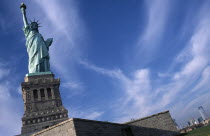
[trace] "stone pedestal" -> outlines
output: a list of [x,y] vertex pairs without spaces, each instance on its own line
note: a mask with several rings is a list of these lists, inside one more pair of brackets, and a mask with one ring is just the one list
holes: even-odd
[[24,80],[21,85],[22,87],[22,92],[24,104],[24,114],[22,118],[22,126],[21,135],[28,135],[32,133],[36,132],[54,125],[59,123],[67,119],[68,119],[68,111],[64,108],[60,94],[59,87],[60,83],[60,79],[55,79],[53,74],[39,74],[41,75],[36,75],[26,76]]

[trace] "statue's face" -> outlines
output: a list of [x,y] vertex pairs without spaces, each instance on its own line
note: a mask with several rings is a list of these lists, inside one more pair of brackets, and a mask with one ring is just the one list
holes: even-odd
[[36,22],[32,22],[30,25],[30,27],[32,30],[36,30],[37,32],[38,28],[38,24]]

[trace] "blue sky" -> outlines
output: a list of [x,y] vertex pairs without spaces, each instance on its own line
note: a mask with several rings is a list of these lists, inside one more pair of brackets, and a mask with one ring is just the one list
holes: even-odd
[[25,39],[22,29],[23,25],[21,12],[19,8],[21,2],[25,2],[27,6],[27,16],[31,19],[35,18],[41,22],[40,32],[45,39],[53,37],[54,41],[50,49],[51,63],[52,72],[56,75],[56,78],[61,78],[61,85],[60,89],[64,106],[69,110],[69,117],[73,117],[116,122],[123,122],[168,110],[180,125],[185,125],[188,119],[200,117],[197,107],[202,105],[209,115],[210,95],[209,91],[210,73],[210,29],[210,2],[206,0],[106,0],[36,0],[31,1],[21,0],[4,0],[1,2],[0,15],[0,112],[0,133],[6,136],[8,136],[20,133],[21,123],[21,119],[23,112],[23,104],[20,85],[27,73],[28,58],[25,46]]

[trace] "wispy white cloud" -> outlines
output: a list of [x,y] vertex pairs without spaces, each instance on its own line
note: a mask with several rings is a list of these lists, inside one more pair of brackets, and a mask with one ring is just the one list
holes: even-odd
[[76,82],[66,82],[61,85],[66,88],[79,89],[83,89],[82,85]]
[[[203,105],[208,106],[205,104],[208,100],[208,95],[209,89],[208,85],[209,79],[209,58],[210,58],[209,54],[210,48],[209,49],[210,39],[210,31],[208,30],[210,22],[210,15],[205,13],[207,8],[208,7],[204,6],[198,15],[197,20],[197,25],[194,29],[194,32],[188,43],[184,49],[178,54],[176,60],[171,64],[179,70],[174,71],[174,74],[171,74],[171,79],[170,83],[172,86],[168,89],[173,93],[166,93],[169,99],[170,103],[172,103],[171,108],[174,114],[174,116],[178,118],[179,122],[186,122],[187,117],[192,116],[197,117],[198,115],[197,106]],[[179,66],[180,61],[182,64],[180,68],[180,64]],[[188,111],[193,111],[189,113]]]
[[13,82],[9,80],[6,76],[11,74],[9,69],[7,67],[7,70],[3,69],[2,70],[0,66],[0,71],[3,71],[3,73],[0,73],[1,78],[4,78],[4,80],[1,80],[0,83],[0,114],[1,112],[0,121],[0,128],[1,134],[5,135],[6,136],[18,134],[20,133],[21,125],[21,112],[20,112],[22,108],[20,109],[20,100],[22,99],[18,99],[12,95],[12,93],[14,94],[16,89],[14,86]]
[[[81,64],[87,68],[96,72],[112,78],[116,79],[120,82],[119,87],[124,89],[123,90],[124,96],[119,96],[119,100],[116,100],[117,102],[113,109],[114,112],[117,112],[118,117],[120,117],[120,122],[125,121],[131,118],[135,118],[137,117],[144,116],[151,112],[152,108],[148,106],[147,105],[147,100],[150,99],[151,93],[151,88],[150,71],[147,69],[142,69],[136,70],[133,74],[131,78],[130,78],[123,73],[120,69],[114,70],[110,70],[98,67],[85,61],[80,61],[80,65]],[[116,117],[115,121],[119,121]],[[140,112],[141,110],[141,114],[139,114]]]
[[16,99],[16,98],[11,96],[10,91],[11,89],[7,86],[11,86],[10,83],[1,83],[0,86],[0,107],[1,115],[0,120],[1,134],[9,135],[13,135],[18,134],[20,133],[21,125],[21,118],[20,109],[17,108],[20,107],[16,105],[20,103],[18,101],[21,99]]
[[97,112],[95,111],[86,116],[83,117],[87,119],[92,119],[93,120],[98,118],[103,115],[104,112]]
[[210,66],[207,66],[203,71],[200,79],[193,89],[192,88],[191,93],[196,92],[197,91],[198,93],[198,91],[201,92],[205,91],[206,89],[210,89],[210,86],[209,88],[208,84],[210,80]]
[[0,80],[4,77],[8,75],[9,74],[9,70],[7,69],[1,68],[0,66]]
[[163,73],[159,72],[158,75],[158,77],[162,78],[165,77],[170,77],[170,74],[166,73]]
[[135,49],[134,52],[136,56],[138,59],[137,60],[141,62],[142,66],[143,65],[153,60],[154,58],[154,54],[156,54],[158,50],[161,45],[160,43],[165,33],[166,26],[168,22],[168,14],[170,13],[171,5],[169,1],[167,0],[153,0],[151,1],[145,1],[146,5],[146,14],[145,19],[147,22],[143,31],[141,31],[135,47],[133,48]]
[[84,60],[79,60],[79,62],[78,60],[79,64],[81,64],[87,68],[91,69],[99,73],[110,76],[110,77],[114,77],[119,79],[121,80],[125,80],[125,83],[127,79],[126,78],[120,69],[110,70],[105,69],[100,67],[94,66],[96,65],[91,64]]
[[70,114],[69,112],[69,117],[74,118],[80,118],[94,120],[100,120],[102,115],[105,113],[102,111],[97,111],[99,110],[92,108],[86,109],[82,108],[84,109],[81,109],[77,107],[78,108],[70,108],[71,110]]
[[165,26],[167,19],[170,7],[169,2],[168,0],[152,0],[152,2],[150,1],[146,1],[147,8],[148,12],[146,13],[148,13],[147,18],[148,16],[148,22],[145,30],[143,34],[140,38],[140,41],[144,41],[143,42],[144,45],[141,46],[150,46],[146,48],[154,49],[152,48],[156,46],[159,44],[153,44],[158,41],[161,36],[163,36],[164,32]]
[[65,89],[67,93],[66,97],[69,98],[74,96],[77,95],[85,94],[84,89],[85,91],[85,86],[80,82],[76,81],[78,82],[70,81],[65,81],[67,82],[63,82],[61,85],[61,87]]
[[[192,56],[191,60],[188,61],[187,64],[185,64],[181,71],[176,73],[174,77],[175,79],[179,79],[181,75],[182,76],[190,76],[196,73],[200,73],[208,63],[209,61],[209,55],[208,53],[210,50],[208,46],[210,41],[209,39],[210,35],[210,30],[209,32],[207,28],[209,27],[210,20],[206,18],[203,18],[198,26],[195,31],[194,34],[191,39],[189,45],[190,51],[187,52]],[[185,56],[181,54],[180,54],[179,56]]]

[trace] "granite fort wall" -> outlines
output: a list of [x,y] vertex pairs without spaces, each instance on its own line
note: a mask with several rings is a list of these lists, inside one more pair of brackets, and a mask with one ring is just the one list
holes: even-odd
[[74,120],[76,131],[77,136],[123,136],[123,128],[124,128],[128,125],[124,125],[115,123],[105,122],[89,120],[81,119],[74,119]]
[[33,136],[77,136],[75,132],[75,129],[73,119],[68,119],[68,120],[53,126],[41,131],[37,133],[32,135]]
[[68,120],[56,125],[51,127],[32,135],[33,136],[125,136],[122,134],[126,132],[123,132],[123,128],[126,128],[127,125],[120,124],[107,122],[98,121],[82,119],[74,118],[72,118]]
[[[127,125],[128,125],[132,126],[132,130],[134,134],[134,135],[138,136],[143,135],[147,136],[148,135],[155,135],[160,136],[158,135],[165,136],[172,136],[177,134],[178,132],[178,131],[173,121],[169,112],[170,111],[167,111],[163,112],[146,117],[139,119],[124,123]],[[143,130],[140,128],[144,128]]]
[[76,133],[77,136],[174,136],[178,134],[177,131],[159,129],[155,128],[149,128],[141,126],[126,124],[121,124],[106,122],[96,121],[80,119],[74,119],[74,122]]

